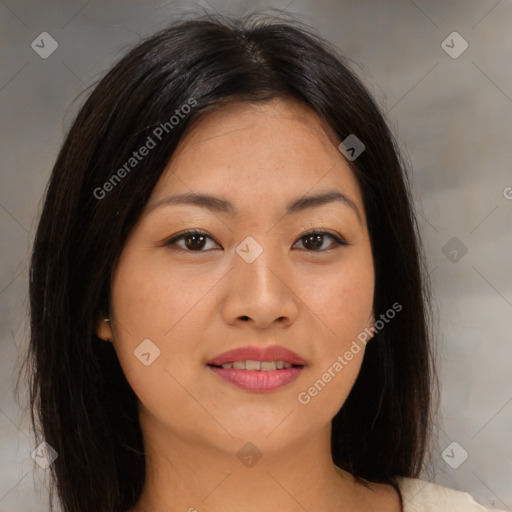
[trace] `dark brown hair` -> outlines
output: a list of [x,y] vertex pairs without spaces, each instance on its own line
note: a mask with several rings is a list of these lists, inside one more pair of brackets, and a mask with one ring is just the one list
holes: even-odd
[[[32,422],[59,455],[51,467],[53,485],[65,512],[122,512],[136,504],[144,484],[145,461],[135,397],[123,373],[112,345],[99,340],[94,333],[100,313],[108,316],[111,277],[126,240],[185,130],[207,109],[232,100],[264,102],[277,97],[295,98],[311,108],[342,141],[352,133],[365,144],[365,151],[350,164],[361,187],[374,258],[375,272],[374,312],[377,319],[397,301],[403,308],[368,344],[361,371],[346,402],[333,419],[332,456],[336,465],[363,479],[396,485],[396,476],[418,476],[423,463],[432,421],[433,360],[430,347],[429,296],[405,166],[381,111],[344,59],[333,47],[301,23],[260,14],[236,18],[208,15],[175,23],[134,47],[101,79],[80,110],[65,139],[53,169],[35,239],[30,270],[30,312],[31,318],[30,361]],[[193,98],[195,106],[167,131],[156,147],[104,195],[97,193],[158,128]]]

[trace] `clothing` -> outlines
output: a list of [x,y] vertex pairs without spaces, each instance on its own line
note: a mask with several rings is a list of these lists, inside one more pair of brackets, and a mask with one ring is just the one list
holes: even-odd
[[475,501],[470,494],[445,487],[422,480],[413,478],[399,477],[398,482],[403,501],[403,512],[505,512],[504,510],[487,508]]

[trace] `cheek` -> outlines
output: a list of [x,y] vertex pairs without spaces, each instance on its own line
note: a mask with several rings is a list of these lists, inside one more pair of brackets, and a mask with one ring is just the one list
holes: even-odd
[[112,307],[117,322],[126,328],[118,334],[123,338],[127,332],[130,337],[140,341],[146,338],[158,339],[165,344],[169,343],[177,329],[181,329],[189,323],[189,312],[203,309],[207,292],[219,277],[216,272],[208,272],[207,266],[196,265],[182,266],[173,265],[163,250],[151,251],[136,247],[131,251],[125,253],[119,263],[112,285]]
[[341,349],[368,326],[372,311],[374,291],[374,277],[372,260],[368,261],[363,258],[352,258],[351,260],[330,269],[320,269],[316,272],[311,272],[303,283],[304,301],[317,317],[318,323],[325,340],[329,340],[329,344]]
[[314,341],[316,363],[311,366],[310,377],[296,399],[309,417],[315,416],[319,421],[329,419],[335,415],[344,403],[358,376],[365,352],[365,343],[369,338],[364,331],[368,328],[372,311],[374,288],[373,262],[362,257],[352,259],[337,269],[321,275],[310,275],[305,289],[315,290],[308,295],[309,300],[308,305],[317,315],[317,337]]
[[211,305],[207,293],[215,281],[215,275],[198,272],[198,266],[194,267],[194,275],[189,275],[181,269],[176,271],[161,254],[157,258],[147,254],[139,256],[140,251],[127,249],[120,260],[112,284],[112,316],[114,320],[114,346],[124,373],[131,387],[141,402],[156,414],[168,414],[172,411],[190,409],[190,397],[183,388],[192,390],[190,365],[197,355],[199,341],[202,333],[201,320]]

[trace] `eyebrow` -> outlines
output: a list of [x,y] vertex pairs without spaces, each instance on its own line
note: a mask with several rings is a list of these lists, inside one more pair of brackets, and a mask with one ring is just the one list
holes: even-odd
[[[226,199],[208,194],[198,193],[182,193],[184,194],[170,195],[150,205],[147,213],[163,206],[179,204],[184,204],[193,205],[209,209],[210,211],[227,215],[236,216],[238,212],[234,205]],[[337,202],[345,205],[351,208],[357,216],[359,221],[362,222],[361,214],[355,202],[344,194],[336,190],[329,190],[324,192],[311,195],[303,196],[292,201],[286,206],[286,215],[294,214],[308,209],[325,205],[333,202]]]

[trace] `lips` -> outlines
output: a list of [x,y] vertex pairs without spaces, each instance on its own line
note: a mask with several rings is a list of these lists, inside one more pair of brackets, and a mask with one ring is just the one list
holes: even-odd
[[209,369],[224,382],[243,390],[258,393],[272,392],[282,388],[296,380],[304,369],[306,364],[305,360],[297,354],[281,346],[273,345],[266,347],[244,347],[228,351],[216,357],[207,363]]
[[265,362],[278,361],[282,361],[287,362],[295,366],[306,366],[306,361],[296,353],[278,345],[263,347],[259,347],[249,346],[235,349],[222,353],[206,363],[211,366],[220,366],[224,364],[248,360]]

